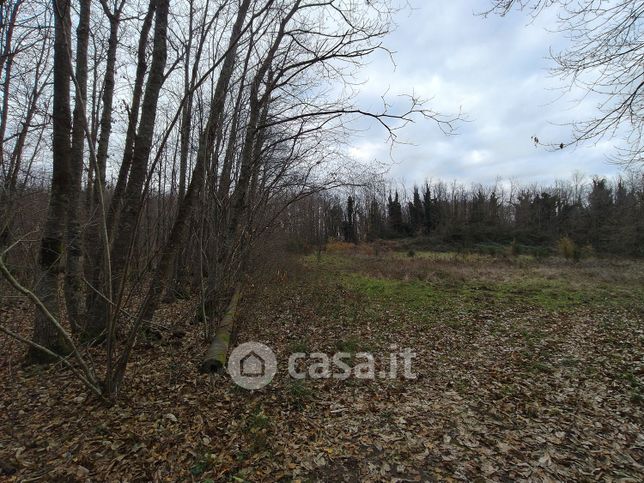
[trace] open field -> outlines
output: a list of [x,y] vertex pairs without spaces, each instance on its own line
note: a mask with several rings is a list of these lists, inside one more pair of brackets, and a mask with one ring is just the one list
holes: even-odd
[[[528,256],[497,258],[491,256],[424,252],[377,252],[369,247],[307,255],[267,276],[272,280],[246,292],[235,342],[258,341],[269,345],[277,355],[279,370],[272,384],[252,393],[239,388],[227,376],[206,377],[196,372],[205,349],[199,327],[191,324],[189,302],[163,306],[158,322],[186,330],[184,338],[168,338],[137,353],[121,402],[111,409],[90,400],[77,381],[59,368],[20,367],[22,348],[0,335],[2,351],[0,415],[0,474],[16,480],[37,478],[41,481],[165,480],[202,481],[418,481],[452,479],[612,480],[637,481],[644,477],[644,437],[642,431],[644,396],[644,262],[640,261],[587,259],[575,264],[554,258],[539,261]],[[284,368],[291,352],[371,352],[376,358],[409,347],[417,354],[412,364],[417,379],[339,380],[334,379],[294,380]],[[31,308],[13,302],[4,304],[0,316],[6,324],[28,336]]]

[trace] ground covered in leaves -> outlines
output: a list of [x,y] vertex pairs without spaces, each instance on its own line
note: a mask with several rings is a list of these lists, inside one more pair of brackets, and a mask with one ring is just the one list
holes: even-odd
[[[158,315],[158,323],[185,330],[183,338],[169,334],[161,343],[140,346],[131,365],[120,400],[109,409],[95,400],[61,367],[22,367],[23,348],[1,335],[0,479],[38,481],[344,481],[521,480],[606,480],[641,481],[644,476],[644,436],[642,430],[644,387],[644,265],[639,261],[589,260],[574,264],[555,259],[535,260],[528,257],[496,258],[474,255],[346,250],[299,258],[289,270],[276,270],[270,283],[247,289],[234,343],[257,341],[269,345],[277,354],[278,372],[271,385],[257,391],[241,390],[226,375],[209,377],[196,372],[206,348],[200,326],[193,323],[190,301],[164,306]],[[291,352],[371,352],[378,370],[387,369],[388,353],[412,348],[414,379],[293,379],[285,368]],[[28,336],[31,311],[27,304],[5,296],[0,314],[1,323]]]

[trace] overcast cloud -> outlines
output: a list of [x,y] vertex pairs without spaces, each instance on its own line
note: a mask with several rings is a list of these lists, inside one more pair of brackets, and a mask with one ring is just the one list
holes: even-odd
[[[536,135],[544,142],[566,142],[570,136],[570,127],[557,125],[592,116],[596,102],[589,98],[579,103],[579,93],[562,96],[563,82],[548,73],[553,62],[548,58],[548,48],[565,46],[565,37],[551,30],[555,26],[553,12],[532,22],[524,13],[516,12],[504,18],[493,16],[485,18],[473,14],[489,7],[489,0],[410,0],[414,9],[397,15],[398,28],[386,40],[386,46],[395,52],[395,67],[387,55],[379,54],[361,73],[360,104],[375,109],[382,105],[379,97],[387,91],[390,98],[400,93],[414,93],[424,98],[432,98],[429,107],[446,114],[455,113],[461,108],[471,121],[459,124],[457,136],[446,137],[432,122],[422,122],[409,126],[400,133],[400,139],[414,145],[396,145],[389,176],[406,184],[421,183],[426,179],[458,180],[464,183],[494,183],[497,178],[514,179],[522,183],[549,183],[555,179],[568,178],[575,170],[591,175],[615,175],[620,169],[607,162],[606,156],[612,152],[613,142],[608,142],[555,152],[535,147],[530,137]],[[386,133],[374,123],[366,131],[353,137],[351,154],[360,159],[386,161],[391,151],[385,141]]]

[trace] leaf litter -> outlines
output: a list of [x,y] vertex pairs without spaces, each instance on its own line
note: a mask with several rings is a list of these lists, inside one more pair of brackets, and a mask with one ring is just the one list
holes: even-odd
[[[490,300],[469,306],[446,303],[420,305],[370,296],[330,268],[309,263],[285,283],[267,285],[247,292],[238,324],[236,342],[259,341],[274,349],[280,367],[273,383],[258,391],[240,389],[225,375],[209,377],[196,372],[206,347],[200,326],[194,324],[189,300],[164,306],[157,316],[159,323],[186,331],[180,341],[170,338],[136,350],[121,397],[113,407],[106,407],[89,395],[72,374],[58,367],[21,366],[23,347],[1,335],[0,479],[11,481],[328,481],[526,480],[543,481],[579,480],[640,481],[644,478],[644,437],[642,430],[643,330],[641,306],[605,307],[598,303],[563,309]],[[332,353],[341,348],[383,354],[406,347],[413,349],[416,379],[340,380],[331,379],[294,381],[284,367],[291,351]],[[0,309],[1,322],[27,336],[33,311],[26,304],[13,300]],[[92,349],[100,365],[100,349]]]

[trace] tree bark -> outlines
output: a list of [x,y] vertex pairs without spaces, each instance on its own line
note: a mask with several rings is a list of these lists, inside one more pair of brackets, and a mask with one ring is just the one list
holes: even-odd
[[241,295],[241,290],[238,285],[232,297],[225,313],[219,324],[205,358],[200,367],[199,371],[203,373],[216,373],[222,371],[226,364],[231,335],[233,328],[238,305]]
[[114,235],[114,246],[112,252],[113,269],[112,284],[115,292],[122,285],[126,271],[126,266],[131,245],[134,239],[138,216],[143,205],[142,190],[148,171],[148,162],[151,150],[157,111],[158,100],[164,80],[164,73],[167,57],[167,35],[169,0],[158,0],[157,4],[152,59],[150,70],[141,109],[141,117],[132,153],[130,173],[123,197],[122,208]]
[[187,223],[199,198],[199,194],[204,184],[208,162],[216,138],[221,135],[221,125],[220,120],[223,114],[226,97],[234,69],[238,41],[251,0],[243,0],[231,33],[228,50],[216,85],[206,126],[200,137],[197,158],[188,189],[185,196],[181,201],[177,215],[168,240],[164,246],[157,270],[154,276],[142,309],[143,319],[150,320],[157,309],[164,286],[170,275],[177,251],[184,242]]
[[[70,0],[54,0],[55,33],[54,58],[53,113],[53,140],[52,144],[53,170],[51,189],[47,217],[42,236],[39,263],[42,272],[36,291],[38,297],[49,312],[54,318],[59,319],[58,292],[61,260],[64,250],[64,241],[65,225],[70,187],[70,143],[71,123],[70,96],[71,64],[69,59],[66,32],[70,32]],[[55,354],[68,355],[72,349],[42,310],[38,310],[34,322],[32,341],[48,349]],[[28,358],[31,362],[51,362],[56,358],[30,346]]]
[[[179,166],[179,174],[177,204],[181,204],[186,193],[186,183],[190,143],[190,135],[192,126],[193,94],[190,71],[191,53],[193,37],[193,18],[194,12],[192,0],[190,5],[188,38],[185,48],[184,83],[185,102],[182,108],[180,133]],[[172,285],[167,292],[166,296],[169,301],[174,301],[178,293],[185,295],[186,291],[184,287],[185,279],[185,271],[183,268],[186,264],[186,255],[187,251],[184,246],[176,258],[175,265],[173,269]]]
[[73,333],[79,333],[83,290],[82,277],[82,245],[79,206],[80,202],[85,136],[85,111],[87,100],[88,55],[89,27],[91,8],[91,0],[82,0],[80,4],[79,21],[77,29],[76,63],[75,67],[76,87],[76,96],[73,117],[70,164],[70,190],[68,202],[67,233],[67,251],[64,290],[68,317]]
[[[105,321],[109,314],[109,307],[101,295],[94,290],[103,290],[109,277],[106,257],[110,254],[107,250],[110,241],[105,238],[99,218],[90,219],[90,225],[86,243],[90,259],[86,269],[87,276],[92,285],[86,299],[87,314],[84,328],[84,336],[90,339],[95,337],[102,332],[105,327]],[[118,35],[122,5],[112,13],[105,9],[110,21],[110,37],[109,37],[102,103],[103,108],[100,123],[100,132],[96,156],[96,163],[93,184],[91,206],[100,206],[101,190],[105,190],[105,175],[112,125],[112,113],[115,85],[116,60],[118,44]],[[148,12],[141,34],[147,44],[147,34],[152,14]],[[109,228],[109,220],[105,222]]]
[[[239,174],[235,188],[231,197],[229,210],[223,222],[225,226],[218,241],[215,274],[209,277],[205,303],[206,316],[211,316],[214,309],[217,305],[217,296],[224,291],[227,283],[233,282],[237,271],[231,270],[235,256],[234,250],[235,241],[239,238],[242,218],[246,209],[249,186],[251,182],[254,147],[259,133],[258,128],[263,104],[269,102],[271,85],[269,81],[268,86],[269,91],[265,92],[261,99],[259,93],[263,79],[269,71],[285,33],[285,27],[300,7],[301,1],[296,0],[289,11],[280,23],[277,34],[266,56],[262,61],[251,83],[249,105],[250,112],[242,148]],[[224,273],[228,276],[230,280],[224,281]]]
[[[13,196],[11,184],[13,165],[5,166],[4,149],[4,143],[8,118],[10,91],[11,93],[13,59],[12,48],[12,41],[17,17],[22,1],[18,0],[13,6],[11,10],[8,19],[2,18],[6,23],[4,27],[6,31],[3,41],[4,48],[0,54],[0,71],[4,71],[2,105],[0,113],[0,172],[6,173],[7,179],[3,188],[0,192],[0,207],[2,207],[2,214],[3,221],[0,225],[0,248],[9,245],[11,236],[12,214],[10,210]],[[2,7],[2,13],[9,13],[4,11],[5,8],[9,9],[9,6]],[[23,132],[26,133],[27,129],[23,127]]]
[[[168,9],[168,0],[150,0],[149,8],[143,24],[139,40],[137,71],[125,142],[123,157],[114,194],[107,213],[107,227],[112,240],[116,239],[111,255],[112,259],[112,266],[119,275],[123,272],[132,234],[127,232],[127,227],[116,228],[127,190],[128,180],[135,154],[136,146],[138,143],[136,183],[139,184],[138,196],[135,192],[134,179],[128,195],[137,206],[130,206],[130,214],[126,224],[130,226],[133,209],[135,222],[138,210],[140,191],[146,173],[156,115],[156,108],[162,83],[167,54],[166,40]],[[103,243],[94,258],[95,265],[91,279],[93,286],[103,293],[97,293],[93,290],[89,292],[87,322],[85,329],[85,337],[91,340],[99,336],[106,328],[110,310],[105,298],[114,293],[114,289],[119,285],[114,277],[114,273],[106,273],[103,261],[109,254],[105,251],[109,248]],[[146,59],[146,48],[155,12],[156,16],[152,62],[141,113],[141,130],[137,135],[137,128],[147,66]],[[103,180],[107,153],[108,134],[102,130],[108,127],[102,124],[101,142],[105,139],[104,147],[99,146],[97,161]],[[118,257],[114,259],[116,252]]]

